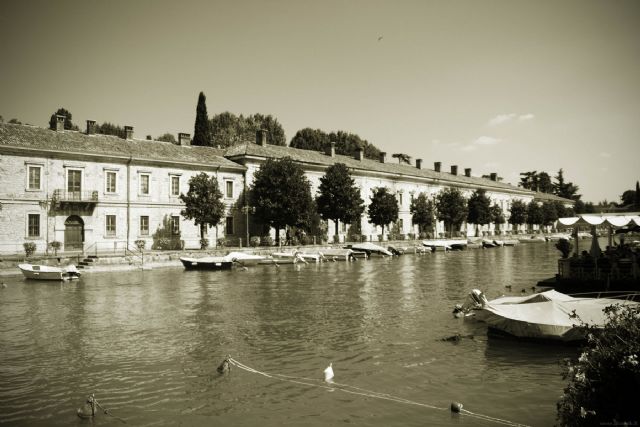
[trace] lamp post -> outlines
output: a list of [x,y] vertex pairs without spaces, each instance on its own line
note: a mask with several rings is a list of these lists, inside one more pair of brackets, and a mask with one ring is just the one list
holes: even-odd
[[242,210],[245,214],[245,218],[246,222],[245,224],[246,228],[246,245],[248,248],[250,244],[249,225],[249,213],[254,214],[255,212],[255,207],[249,206],[244,206],[243,205]]

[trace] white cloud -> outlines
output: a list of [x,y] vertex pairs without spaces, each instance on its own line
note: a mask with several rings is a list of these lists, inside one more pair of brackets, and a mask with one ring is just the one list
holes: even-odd
[[522,114],[514,113],[506,113],[502,114],[499,114],[488,121],[487,126],[493,127],[501,125],[515,120],[519,122],[529,121],[535,118],[535,115],[531,113]]
[[510,113],[506,114],[500,114],[494,117],[488,122],[488,126],[497,126],[510,121],[517,117],[517,114],[513,113]]
[[502,140],[493,137],[485,136],[481,136],[474,141],[474,144],[481,145],[494,145],[500,142]]
[[606,158],[610,158],[611,156],[611,154],[607,152],[602,152],[601,151],[600,156]]

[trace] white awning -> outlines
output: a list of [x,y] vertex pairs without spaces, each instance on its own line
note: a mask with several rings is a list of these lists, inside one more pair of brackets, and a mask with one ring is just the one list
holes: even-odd
[[622,227],[628,225],[635,225],[640,226],[640,215],[617,215],[605,214],[601,215],[589,214],[585,214],[577,217],[573,217],[559,218],[559,223],[565,226],[596,226],[603,225],[615,227]]

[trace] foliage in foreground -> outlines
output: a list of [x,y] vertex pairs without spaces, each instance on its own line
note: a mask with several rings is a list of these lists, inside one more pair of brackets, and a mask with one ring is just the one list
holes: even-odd
[[608,320],[603,329],[587,325],[588,340],[577,362],[566,362],[563,378],[568,379],[569,383],[557,405],[559,425],[566,426],[635,425],[640,419],[640,407],[638,399],[638,391],[640,387],[640,307],[614,305],[605,309]]

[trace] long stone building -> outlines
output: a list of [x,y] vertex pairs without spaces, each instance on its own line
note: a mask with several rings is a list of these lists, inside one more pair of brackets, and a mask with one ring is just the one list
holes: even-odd
[[[346,163],[360,189],[362,199],[368,204],[374,187],[386,186],[399,202],[399,218],[395,227],[403,234],[416,233],[409,210],[412,198],[423,192],[433,196],[446,187],[458,187],[466,197],[479,188],[485,189],[491,200],[502,208],[507,218],[511,203],[516,199],[528,203],[537,198],[536,193],[498,181],[493,173],[490,179],[473,177],[469,168],[460,174],[457,166],[451,166],[449,171],[442,171],[440,162],[435,162],[433,169],[424,168],[420,158],[412,165],[387,162],[384,154],[376,161],[364,158],[361,150],[353,157],[336,155],[333,144],[323,153],[266,144],[266,134],[259,132],[256,139],[224,150],[190,145],[190,135],[181,133],[177,144],[155,141],[134,139],[132,127],[126,126],[126,138],[95,134],[95,121],[88,121],[85,131],[68,131],[63,129],[63,117],[59,116],[56,131],[28,125],[0,124],[0,253],[21,253],[25,242],[35,242],[38,252],[45,252],[51,242],[60,242],[63,251],[119,251],[132,248],[135,240],[145,240],[148,248],[199,248],[199,228],[179,214],[183,206],[178,195],[188,192],[188,179],[201,172],[217,176],[228,212],[221,224],[209,230],[207,237],[213,247],[221,237],[246,245],[248,237],[260,232],[248,210],[240,208],[245,190],[250,187],[255,173],[268,158],[290,157],[304,168],[314,196],[326,168],[335,163]],[[365,211],[361,223],[361,233],[376,241],[381,230],[369,223]],[[330,221],[327,228],[329,241],[333,240],[334,228]],[[342,225],[339,238],[343,242],[348,226]],[[468,226],[463,231],[471,235],[476,228]],[[487,232],[494,232],[494,224],[484,227]],[[510,224],[503,224],[502,230],[511,231]],[[435,232],[444,232],[441,222]]]

